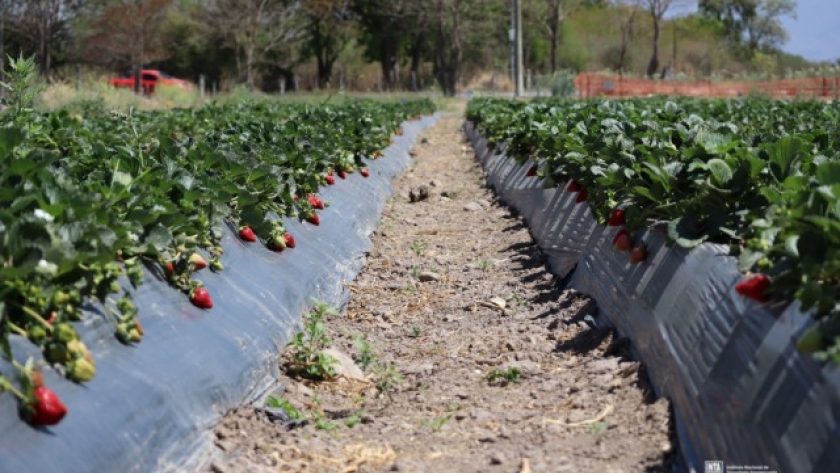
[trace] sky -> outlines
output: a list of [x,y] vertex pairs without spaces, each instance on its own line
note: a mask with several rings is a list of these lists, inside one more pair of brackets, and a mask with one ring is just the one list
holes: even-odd
[[790,40],[781,48],[785,51],[803,56],[807,59],[815,61],[824,60],[837,60],[840,56],[840,0],[798,0],[797,19],[785,18],[783,23],[789,34]]

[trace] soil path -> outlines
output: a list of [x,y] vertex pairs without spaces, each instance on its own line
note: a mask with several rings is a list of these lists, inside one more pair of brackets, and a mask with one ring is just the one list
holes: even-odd
[[[563,289],[545,269],[545,260],[520,218],[510,209],[494,201],[494,195],[484,185],[484,174],[461,134],[462,115],[448,114],[419,138],[413,168],[395,181],[396,196],[388,202],[379,230],[372,236],[374,248],[356,282],[350,285],[353,293],[345,314],[323,317],[331,347],[356,359],[355,365],[364,369],[365,380],[352,379],[352,373],[327,383],[284,376],[275,396],[307,418],[305,422],[283,419],[284,409],[272,409],[273,415],[252,406],[229,413],[215,431],[220,455],[210,468],[216,473],[305,472],[380,472],[385,471],[451,473],[486,472],[671,472],[674,442],[668,402],[653,399],[641,366],[627,357],[627,344],[608,331],[591,328],[587,316],[597,315],[597,303],[583,294]],[[429,198],[411,203],[409,192],[427,185]],[[296,349],[288,348],[283,358],[289,363]]]

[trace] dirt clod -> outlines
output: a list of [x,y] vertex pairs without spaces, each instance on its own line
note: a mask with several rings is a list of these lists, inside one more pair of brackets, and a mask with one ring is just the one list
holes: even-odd
[[668,401],[653,398],[642,368],[627,356],[626,342],[591,322],[597,318],[597,303],[586,295],[561,288],[545,269],[545,259],[516,212],[500,205],[480,181],[481,171],[461,132],[462,117],[451,113],[423,134],[412,169],[394,182],[396,193],[415,203],[428,198],[430,181],[448,197],[416,205],[403,198],[388,201],[380,228],[372,237],[374,249],[354,284],[346,313],[323,318],[332,347],[352,357],[366,379],[303,383],[284,375],[279,381],[288,387],[280,401],[310,422],[294,430],[258,419],[252,406],[228,413],[216,430],[217,438],[224,441],[210,470],[224,473],[279,472],[431,472],[435,473],[609,471],[660,473],[671,471],[675,445]]

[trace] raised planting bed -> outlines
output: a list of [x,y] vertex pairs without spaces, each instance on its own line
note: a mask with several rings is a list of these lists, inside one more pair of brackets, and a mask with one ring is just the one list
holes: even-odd
[[519,103],[496,100],[473,101],[468,112],[467,132],[497,192],[524,215],[557,274],[567,276],[571,286],[595,297],[602,315],[633,343],[634,350],[647,368],[658,393],[673,400],[682,452],[688,467],[702,472],[706,461],[722,461],[730,465],[765,465],[778,471],[822,472],[840,470],[840,371],[837,366],[838,237],[840,182],[837,133],[840,107],[832,104],[650,99],[626,101],[550,101]]
[[[0,250],[5,264],[0,268],[0,344],[3,348],[0,373],[5,391],[0,396],[0,471],[55,472],[133,472],[190,470],[208,462],[213,425],[223,412],[261,396],[276,376],[278,353],[315,298],[340,307],[349,295],[341,282],[353,279],[370,247],[367,238],[376,225],[393,177],[410,163],[409,150],[418,132],[435,121],[430,101],[397,104],[365,102],[324,107],[254,104],[124,115],[93,112],[78,117],[65,111],[42,115],[24,109],[6,112],[0,143],[2,161],[0,208]],[[62,403],[47,403],[54,392]]]

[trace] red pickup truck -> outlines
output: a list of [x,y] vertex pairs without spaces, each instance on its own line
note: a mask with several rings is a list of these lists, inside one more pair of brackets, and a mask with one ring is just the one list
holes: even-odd
[[[175,78],[157,70],[147,70],[145,69],[141,71],[141,87],[145,95],[149,95],[153,93],[157,85],[166,85],[178,87],[185,89],[191,89],[193,84],[185,80]],[[129,88],[133,90],[135,86],[135,75],[130,72],[121,77],[110,79],[109,83],[116,87],[120,87]]]

